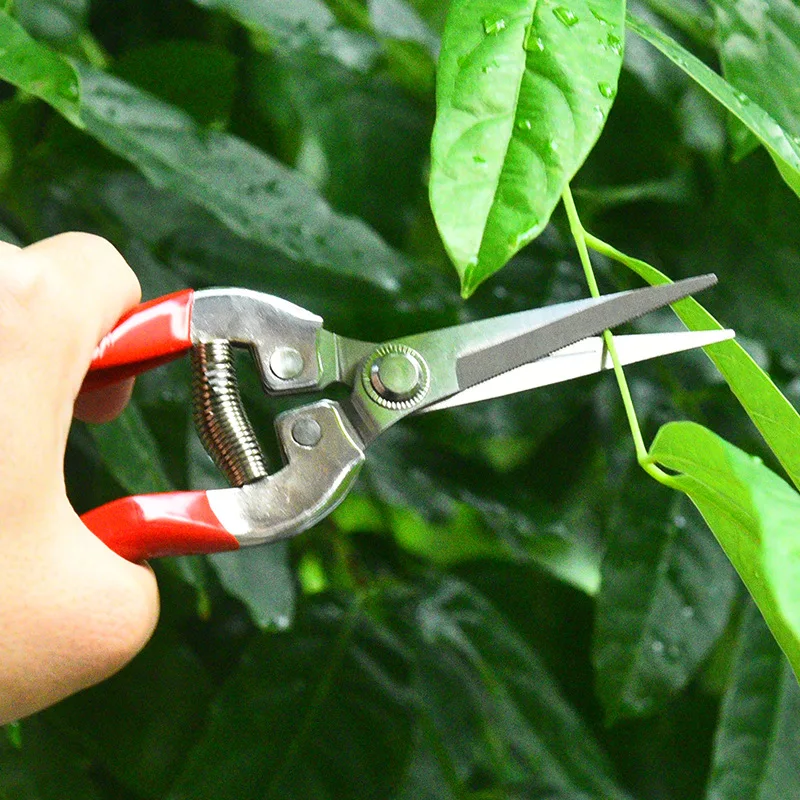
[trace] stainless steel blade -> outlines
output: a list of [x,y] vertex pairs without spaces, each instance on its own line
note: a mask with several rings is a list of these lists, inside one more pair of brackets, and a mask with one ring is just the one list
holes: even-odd
[[[442,401],[421,409],[420,414],[486,400],[570,380],[613,368],[610,356],[605,348],[602,337],[596,336],[574,343],[533,363],[526,364],[469,388]],[[614,341],[621,363],[626,365],[699,347],[705,346],[733,338],[735,334],[733,330],[715,330],[715,331],[625,335],[615,336]]]
[[649,312],[684,298],[716,283],[715,275],[705,275],[655,287],[651,287],[597,298],[593,305],[501,342],[481,347],[458,358],[456,368],[459,392],[521,366],[535,361],[573,343],[637,318]]

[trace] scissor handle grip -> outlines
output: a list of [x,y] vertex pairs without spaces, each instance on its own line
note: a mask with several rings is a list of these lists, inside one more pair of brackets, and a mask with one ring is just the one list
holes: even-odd
[[111,549],[123,558],[135,562],[157,557],[219,552],[238,549],[240,543],[222,524],[211,508],[205,491],[189,491],[125,497],[106,504],[83,515],[82,522]]
[[191,332],[194,291],[187,289],[138,305],[121,318],[117,324],[98,344],[83,386],[83,391],[92,391],[136,375],[180,357],[192,347]]
[[363,446],[350,428],[340,404],[324,399],[317,403],[285,412],[275,421],[286,464],[280,471],[237,488],[133,496],[114,501],[83,515],[82,520],[107,546],[128,560],[136,561],[163,556],[218,552],[271,542],[293,536],[311,527],[332,511],[345,497],[364,461]]

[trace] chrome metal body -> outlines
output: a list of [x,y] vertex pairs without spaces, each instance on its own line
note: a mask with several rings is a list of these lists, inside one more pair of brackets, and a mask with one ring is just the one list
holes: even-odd
[[[202,441],[235,488],[208,491],[209,503],[221,522],[243,545],[258,544],[298,534],[326,516],[344,498],[364,461],[366,448],[381,432],[408,415],[455,406],[575,378],[611,367],[599,333],[713,284],[712,275],[674,284],[547,307],[375,344],[338,336],[323,329],[321,318],[277,297],[241,289],[218,289],[196,292],[191,335],[195,348],[196,420]],[[274,423],[286,465],[274,475],[267,475],[256,438],[242,408],[230,358],[229,343],[248,348],[256,361],[265,391],[270,394],[317,391],[336,381],[353,387],[348,402],[321,401],[281,414]],[[623,365],[733,337],[731,330],[614,337]]]

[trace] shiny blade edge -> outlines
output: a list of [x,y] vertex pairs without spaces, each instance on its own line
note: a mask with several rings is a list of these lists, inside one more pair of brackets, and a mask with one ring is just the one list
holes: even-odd
[[458,389],[464,390],[499,375],[540,359],[573,343],[601,333],[682,299],[715,284],[717,276],[709,274],[670,283],[595,298],[591,306],[501,342],[497,342],[461,355],[456,362]]
[[[457,393],[441,401],[420,409],[419,414],[469,404],[546,386],[601,372],[613,368],[611,358],[604,345],[602,337],[597,336],[585,339],[567,346],[537,361],[523,365]],[[621,363],[625,365],[713,344],[733,338],[735,334],[731,329],[709,331],[621,335],[613,337]]]

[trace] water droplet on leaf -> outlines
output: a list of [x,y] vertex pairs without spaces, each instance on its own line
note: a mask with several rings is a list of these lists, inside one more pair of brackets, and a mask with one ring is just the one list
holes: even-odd
[[523,46],[526,51],[531,52],[544,52],[545,48],[545,44],[541,37],[535,35],[536,31],[535,25],[531,24],[526,31],[526,35]]
[[741,92],[736,92],[735,95],[736,100],[743,106],[749,105],[750,99],[745,93]]
[[665,646],[663,642],[659,640],[653,640],[650,646],[652,652],[656,655],[662,655],[665,650]]
[[597,84],[597,86],[599,91],[602,96],[607,99],[612,99],[615,95],[615,90],[613,86],[605,82],[601,82]]
[[67,85],[60,87],[58,93],[60,96],[69,101],[77,101],[79,98],[79,91],[77,85],[71,83]]
[[506,20],[502,17],[491,16],[483,18],[483,24],[484,32],[488,35],[497,34],[506,28]]
[[553,13],[559,21],[567,27],[571,27],[575,25],[579,22],[578,16],[570,9],[565,6],[558,6],[553,9]]
[[607,37],[607,44],[616,55],[621,55],[623,46],[621,39],[613,33],[609,33]]
[[473,159],[474,163],[479,164],[486,164],[486,159],[480,155],[476,154],[474,156],[473,154]]
[[532,128],[532,122],[528,119],[521,119],[516,122],[516,126],[518,130],[525,131],[530,131]]

